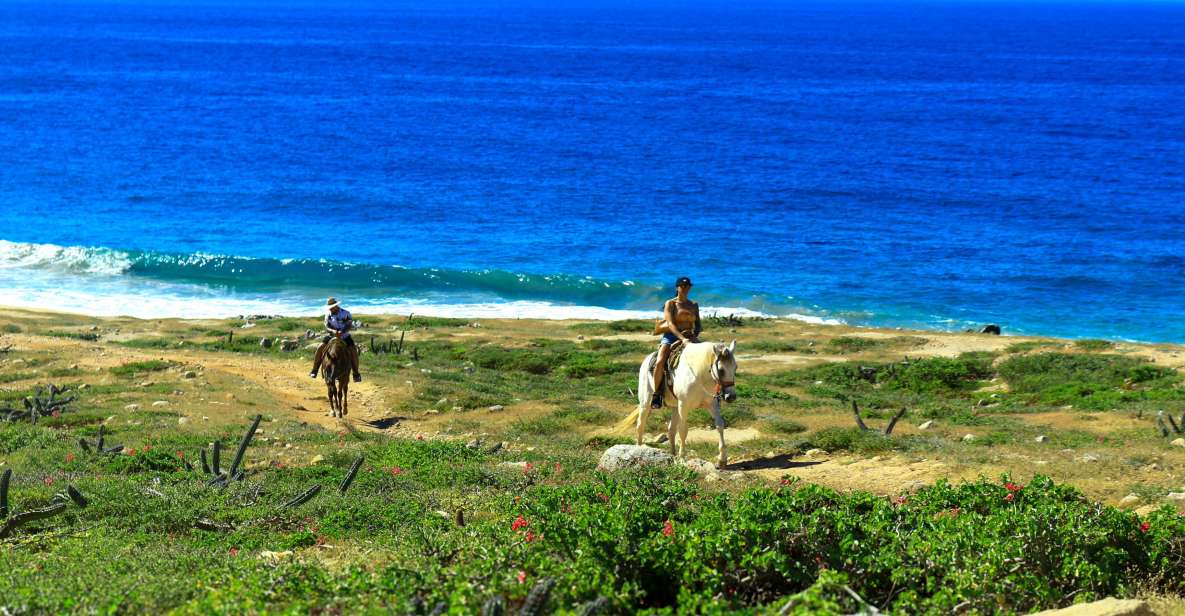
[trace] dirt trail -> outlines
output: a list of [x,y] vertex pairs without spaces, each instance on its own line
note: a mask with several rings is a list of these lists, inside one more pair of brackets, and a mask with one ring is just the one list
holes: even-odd
[[[335,429],[342,427],[341,421],[327,415],[328,406],[324,381],[308,377],[309,360],[302,355],[277,361],[271,360],[262,361],[254,356],[180,349],[139,349],[93,343],[64,338],[14,335],[7,338],[18,349],[27,350],[69,352],[83,369],[109,368],[137,361],[164,360],[201,370],[208,380],[238,379],[261,390],[281,403],[275,414],[288,414],[295,419]],[[371,382],[352,383],[349,391],[350,413],[348,421],[353,428],[368,430],[381,430],[368,424],[390,415],[390,396],[385,386]]]

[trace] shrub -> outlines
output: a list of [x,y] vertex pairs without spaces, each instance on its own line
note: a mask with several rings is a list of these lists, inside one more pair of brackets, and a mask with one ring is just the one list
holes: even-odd
[[146,360],[148,361],[132,362],[110,368],[110,372],[115,376],[129,377],[137,374],[158,371],[168,370],[174,363],[162,360]]
[[767,428],[773,432],[781,434],[794,434],[803,432],[807,430],[806,426],[797,422],[783,418],[772,418],[766,421]]
[[[1051,405],[1071,404],[1088,409],[1104,409],[1121,403],[1144,399],[1185,399],[1185,392],[1173,387],[1181,378],[1173,369],[1153,365],[1143,359],[1111,354],[1088,354],[1042,353],[1034,355],[1012,357],[999,365],[999,373],[1014,393],[1027,394],[1033,401]],[[1140,385],[1144,387],[1138,391],[1125,391],[1121,388]]]
[[1106,340],[1096,339],[1082,339],[1074,341],[1074,346],[1079,349],[1086,351],[1097,351],[1108,350],[1114,347],[1114,343]]

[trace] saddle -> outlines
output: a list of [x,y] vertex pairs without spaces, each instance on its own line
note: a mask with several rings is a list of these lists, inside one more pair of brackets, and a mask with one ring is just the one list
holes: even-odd
[[[663,381],[669,385],[671,376],[679,365],[685,345],[681,341],[677,341],[671,345],[671,351],[668,357],[664,371],[665,377]],[[652,373],[657,361],[658,355],[656,354],[651,357],[648,368]]]

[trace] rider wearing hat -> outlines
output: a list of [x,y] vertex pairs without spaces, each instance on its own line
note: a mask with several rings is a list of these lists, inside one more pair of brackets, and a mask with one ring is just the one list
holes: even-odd
[[654,391],[650,407],[657,409],[663,406],[664,379],[667,360],[675,343],[698,342],[698,337],[702,330],[698,304],[687,297],[692,286],[690,278],[685,276],[677,279],[676,286],[677,296],[664,302],[664,318],[662,323],[666,329],[662,336],[653,375]]
[[342,339],[349,348],[354,382],[361,382],[362,379],[359,370],[358,349],[349,332],[354,326],[351,313],[341,307],[337,299],[330,297],[327,302],[327,313],[324,319],[324,326],[328,333],[315,354],[313,367],[310,376],[316,379],[329,341],[334,337]]

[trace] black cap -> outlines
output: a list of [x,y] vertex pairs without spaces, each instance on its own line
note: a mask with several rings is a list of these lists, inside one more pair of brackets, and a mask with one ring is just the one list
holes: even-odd
[[684,276],[678,278],[675,286],[677,287],[685,285],[690,287],[692,285],[691,278]]

